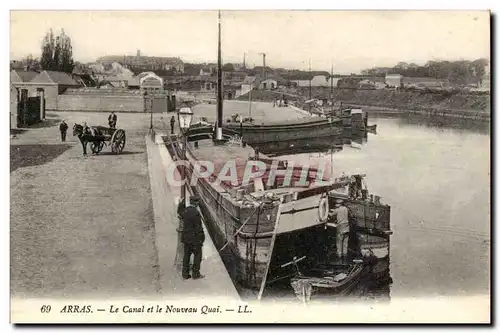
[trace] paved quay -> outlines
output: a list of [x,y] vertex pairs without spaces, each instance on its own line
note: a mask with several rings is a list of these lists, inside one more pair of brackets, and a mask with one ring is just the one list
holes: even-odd
[[[240,300],[216,250],[208,236],[203,249],[202,273],[207,276],[200,280],[182,280],[174,265],[177,248],[177,222],[175,201],[180,195],[179,189],[170,190],[167,186],[162,187],[164,197],[154,197],[152,193],[158,178],[150,179],[150,171],[156,166],[156,174],[164,175],[163,165],[167,151],[163,144],[163,150],[153,143],[156,154],[149,154],[146,139],[150,124],[150,115],[119,113],[117,127],[126,130],[127,140],[123,154],[115,155],[110,153],[110,147],[105,147],[99,156],[82,157],[82,148],[77,138],[73,137],[71,128],[74,123],[86,122],[90,125],[106,125],[108,114],[81,112],[49,112],[45,121],[32,128],[22,130],[11,139],[11,295],[16,298],[29,298],[36,297],[102,299],[111,298],[160,298],[175,299],[221,297]],[[154,114],[154,128],[161,130],[168,124],[172,114]],[[61,143],[58,125],[64,118],[70,127],[66,143]],[[157,206],[173,218],[159,221],[156,217]]]
[[[177,256],[178,238],[178,220],[176,210],[176,205],[180,198],[180,187],[167,183],[166,172],[173,161],[161,137],[163,133],[157,133],[154,142],[150,137],[146,137],[153,202],[160,267],[160,283],[163,290],[168,290],[173,297],[180,296],[183,300],[191,298],[196,299],[208,297],[220,299],[239,300],[239,296],[217,250],[204,225],[206,239],[203,245],[203,257],[201,265],[201,273],[206,277],[198,280],[183,280],[179,269],[174,265]],[[179,262],[183,261],[179,257]]]
[[[156,296],[162,292],[159,280],[159,267],[155,239],[155,229],[144,137],[149,127],[148,114],[118,114],[118,127],[126,130],[127,140],[123,155],[110,154],[110,147],[105,147],[100,156],[83,157],[81,145],[73,135],[71,128],[74,122],[86,121],[89,125],[104,125],[107,121],[107,113],[49,112],[46,121],[37,127],[28,129],[11,140],[11,166],[10,179],[11,203],[10,207],[11,255],[11,292],[14,297],[91,298],[125,297],[144,298]],[[70,127],[66,143],[61,143],[57,123],[64,118]],[[154,119],[157,126],[161,124],[160,119]]]

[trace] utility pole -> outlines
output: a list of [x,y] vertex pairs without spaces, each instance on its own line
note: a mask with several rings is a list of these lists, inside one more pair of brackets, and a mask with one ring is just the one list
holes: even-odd
[[245,65],[246,59],[246,53],[244,53],[243,62],[243,69],[246,69],[246,63]]
[[312,85],[311,80],[312,82],[311,71],[311,61],[309,58],[309,78],[310,76],[309,83],[309,100],[313,97],[311,97],[312,95]]

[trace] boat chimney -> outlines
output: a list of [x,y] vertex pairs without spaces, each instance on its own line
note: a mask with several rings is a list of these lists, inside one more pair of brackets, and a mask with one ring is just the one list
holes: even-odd
[[218,58],[217,81],[217,111],[216,134],[216,141],[222,141],[223,105],[223,97],[222,74],[222,70],[221,47],[221,15],[219,9],[218,16]]

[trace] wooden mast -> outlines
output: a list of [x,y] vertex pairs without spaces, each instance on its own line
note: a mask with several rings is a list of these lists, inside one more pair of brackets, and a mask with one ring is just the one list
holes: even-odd
[[217,80],[217,111],[216,134],[216,141],[222,140],[223,111],[223,95],[222,74],[222,70],[221,47],[221,15],[219,9],[218,14],[218,57]]

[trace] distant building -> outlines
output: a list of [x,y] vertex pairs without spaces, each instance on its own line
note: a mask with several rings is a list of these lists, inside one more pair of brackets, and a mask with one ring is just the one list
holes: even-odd
[[213,71],[209,69],[207,71],[205,68],[205,70],[202,68],[200,68],[200,70],[199,75],[202,76],[212,76]]
[[232,83],[236,83],[241,84],[248,75],[248,73],[244,71],[234,71],[230,72],[224,72],[224,78],[225,82]]
[[278,83],[276,80],[268,78],[260,82],[259,87],[260,90],[272,90],[277,88],[278,84]]
[[299,87],[308,87],[310,84],[310,80],[291,80],[291,82]]
[[140,86],[141,90],[148,91],[156,91],[163,90],[164,84],[164,83],[163,79],[154,73],[152,72],[145,72],[140,74],[136,77],[140,80]]
[[367,79],[363,79],[365,80],[361,80],[358,84],[360,89],[367,89],[371,88],[374,89],[375,87],[375,83],[372,81]]
[[397,88],[398,88],[402,87],[403,83],[403,76],[399,74],[387,74],[385,77],[385,82],[388,87]]
[[[310,87],[308,86],[317,87],[325,87],[330,86],[330,79],[327,79],[325,75],[316,75],[310,80],[303,80],[305,79],[297,80],[291,80],[291,82],[295,84],[299,87]],[[336,86],[339,79],[334,78],[334,87]]]
[[95,87],[98,85],[94,76],[90,74],[77,74],[73,73],[72,76],[81,86],[88,87]]
[[488,63],[485,67],[485,74],[481,77],[479,87],[481,90],[485,90],[490,91],[491,81],[490,65]]
[[104,76],[99,82],[99,88],[128,88],[128,82],[129,82],[128,78],[125,78],[117,76]]
[[232,63],[234,70],[238,71],[239,70],[245,69],[245,65],[242,63]]
[[134,74],[131,70],[123,66],[119,63],[115,62],[111,64],[111,69],[106,73],[112,75],[113,75],[124,78],[124,79],[129,78],[133,78]]
[[133,86],[135,81],[138,88],[140,84],[138,79],[134,79],[134,73],[127,68],[123,67],[119,62],[113,62],[109,70],[103,73],[93,74],[98,79],[100,88],[106,87],[111,88],[128,88],[129,86]]
[[419,89],[440,89],[450,85],[448,79],[438,79],[431,77],[403,77],[402,84],[403,82],[404,87],[413,87]]
[[255,76],[247,76],[244,80],[241,85],[241,95],[247,94],[249,92],[254,89],[257,89],[259,86],[260,80]]
[[324,75],[317,75],[313,77],[311,81],[311,86],[318,87],[323,87],[328,86],[328,82],[326,76]]
[[174,70],[180,73],[184,73],[184,62],[178,57],[167,57],[145,56],[140,55],[140,51],[138,51],[138,55],[134,56],[105,56],[101,58],[97,61],[105,66],[117,62],[127,67],[133,67],[140,68],[151,71],[158,70]]
[[490,73],[485,73],[481,78],[480,82],[479,87],[481,90],[485,90],[490,91],[491,81],[490,77]]
[[93,63],[88,65],[89,69],[96,74],[100,73],[104,73],[105,71],[104,65],[100,63]]

